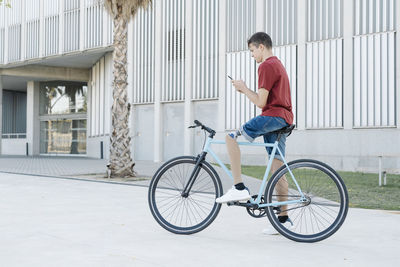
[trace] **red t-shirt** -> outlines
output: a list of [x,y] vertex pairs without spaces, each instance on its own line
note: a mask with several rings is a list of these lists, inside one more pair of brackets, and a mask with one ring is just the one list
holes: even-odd
[[272,56],[267,59],[259,66],[258,71],[258,89],[263,88],[269,91],[269,93],[266,104],[262,109],[262,116],[282,117],[290,126],[293,122],[293,117],[291,100],[290,87],[289,80],[285,69],[282,63],[276,56]]

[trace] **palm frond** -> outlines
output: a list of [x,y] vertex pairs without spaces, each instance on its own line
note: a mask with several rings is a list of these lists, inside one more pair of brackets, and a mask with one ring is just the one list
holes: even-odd
[[136,15],[137,11],[141,8],[146,9],[152,6],[152,0],[104,0],[104,4],[105,8],[110,15],[114,17],[114,16],[119,15],[123,17],[124,19],[128,20]]

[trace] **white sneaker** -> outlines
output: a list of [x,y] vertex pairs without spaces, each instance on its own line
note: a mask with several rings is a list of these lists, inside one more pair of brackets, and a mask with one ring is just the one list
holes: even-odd
[[243,189],[245,190],[237,190],[234,185],[230,190],[227,191],[227,193],[220,197],[216,199],[216,203],[223,203],[239,201],[249,200],[251,197],[248,191],[249,190]]
[[[264,229],[263,229],[262,233],[266,235],[279,235],[279,233],[272,225],[268,225],[270,226]],[[292,221],[289,218],[283,225],[284,227],[290,230],[294,229],[294,225]]]

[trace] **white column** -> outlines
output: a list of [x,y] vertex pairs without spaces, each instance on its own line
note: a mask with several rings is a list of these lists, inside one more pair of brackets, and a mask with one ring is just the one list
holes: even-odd
[[227,14],[226,10],[227,4],[226,0],[219,0],[219,31],[218,29],[219,36],[219,45],[218,49],[219,65],[218,73],[219,81],[218,79],[219,91],[218,116],[218,126],[217,131],[221,132],[225,132],[225,120],[226,116],[225,99],[226,80],[227,76],[226,69],[226,18]]
[[8,62],[8,27],[9,29],[8,21],[7,19],[9,15],[6,15],[7,13],[5,9],[4,12],[6,18],[4,22],[5,24],[4,42],[4,64],[7,64]]
[[2,105],[3,93],[3,88],[2,77],[0,74],[0,156],[2,153],[2,107],[3,103]]
[[[93,102],[92,95],[92,88],[93,78],[92,69],[90,69],[90,77],[87,86],[87,140],[86,140],[88,144],[88,138],[92,137],[92,115],[93,117],[92,108],[92,100]],[[111,111],[110,111],[106,113],[111,115]]]
[[79,50],[84,50],[84,43],[85,37],[86,37],[84,33],[85,25],[85,5],[85,1],[81,0],[80,3],[80,19],[79,32],[80,30],[79,37],[80,42],[79,46]]
[[100,99],[100,136],[104,136],[105,134],[105,116],[106,114],[105,105],[105,59],[103,56],[99,61],[99,77],[100,85],[99,83]]
[[103,18],[102,25],[103,29],[103,33],[102,46],[106,46],[108,45],[107,43],[109,30],[109,26],[108,21],[109,23],[108,16],[109,16],[105,8],[104,7],[102,8]]
[[397,128],[400,129],[400,51],[399,47],[400,41],[400,4],[397,0],[395,6],[396,9],[395,12],[395,18],[396,23],[395,27],[396,31],[396,40],[395,42],[398,46],[394,48],[398,51],[396,51],[396,87],[397,97],[395,107],[397,111]]
[[[59,0],[59,50],[58,48],[59,54],[62,54],[64,51],[64,11],[65,7],[64,5],[65,1],[63,0]],[[83,2],[82,0],[81,2]]]
[[46,38],[44,35],[44,2],[45,1],[41,0],[39,2],[40,7],[39,5],[39,58],[43,57],[44,53],[45,45],[44,46],[45,38]]
[[105,114],[108,114],[106,119],[105,130],[106,128],[105,133],[108,137],[109,136],[111,131],[111,120],[112,116],[111,115],[112,95],[112,85],[111,85],[113,77],[112,70],[112,53],[110,52],[105,55],[105,87],[106,97],[105,110],[108,112]]
[[193,139],[194,133],[193,129],[188,129],[189,125],[193,125],[193,110],[192,93],[192,89],[193,81],[192,83],[193,61],[193,42],[192,44],[193,36],[193,11],[194,13],[193,4],[193,0],[188,0],[186,3],[185,34],[185,58],[186,56],[185,63],[185,95],[184,118],[184,155],[193,155]]
[[297,130],[304,130],[306,125],[306,62],[306,52],[307,30],[307,0],[298,0],[297,29],[297,42],[298,46],[297,65],[297,96],[298,100],[297,105]]
[[[25,13],[26,6],[26,2],[25,1],[21,1],[21,57],[21,61],[24,61],[26,57],[26,44],[26,11]],[[29,43],[28,45],[30,45]]]
[[[265,0],[255,0],[256,10],[256,24],[255,26],[256,32],[265,32],[266,28],[265,21]],[[251,34],[253,34],[252,32]]]
[[39,109],[39,82],[28,81],[27,86],[27,98],[26,119],[27,124],[26,127],[26,134],[28,145],[29,155],[38,155],[40,152],[40,132]]
[[343,104],[343,123],[344,129],[352,129],[353,125],[353,24],[354,20],[353,7],[353,1],[343,1],[343,40]]
[[[161,64],[155,64],[155,82],[154,117],[154,162],[158,162],[162,161],[162,147],[163,149],[162,140],[162,131],[163,127],[162,122],[162,116],[161,93],[162,88],[161,79],[161,70],[162,72]],[[161,59],[162,51],[161,43],[162,33],[162,0],[154,0],[155,16],[155,59]]]

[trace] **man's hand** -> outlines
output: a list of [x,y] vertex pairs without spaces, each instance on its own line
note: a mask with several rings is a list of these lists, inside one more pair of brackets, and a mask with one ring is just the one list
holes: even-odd
[[258,107],[262,109],[266,105],[268,96],[269,95],[269,91],[263,88],[259,88],[258,93],[255,92],[249,89],[244,82],[245,81],[239,80],[232,80],[232,84],[238,92],[245,94],[249,99],[252,103],[253,103]]
[[243,82],[245,81],[239,80],[232,80],[232,85],[235,87],[236,91],[240,92],[241,93],[245,93],[246,89],[247,91],[248,89],[245,83]]

